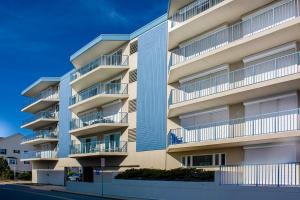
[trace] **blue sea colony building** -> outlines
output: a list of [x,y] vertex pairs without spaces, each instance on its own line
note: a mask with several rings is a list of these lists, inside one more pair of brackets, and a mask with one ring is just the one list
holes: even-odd
[[[101,167],[107,171],[121,171],[132,168],[147,168],[170,169],[182,167],[191,167],[222,171],[238,178],[230,179],[223,178],[224,183],[230,183],[234,180],[244,184],[255,184],[249,178],[268,171],[272,168],[283,169],[282,173],[296,184],[300,180],[296,176],[299,167],[296,162],[300,160],[299,129],[299,91],[300,87],[299,62],[300,21],[298,0],[282,0],[278,1],[266,0],[170,0],[168,13],[130,34],[102,34],[81,48],[69,58],[75,68],[61,77],[44,77],[35,82],[21,93],[31,100],[21,111],[32,113],[32,117],[23,123],[21,127],[34,130],[33,136],[24,140],[23,144],[32,144],[36,150],[23,155],[23,160],[32,161],[34,182],[45,182],[64,185],[66,171],[75,170],[81,180],[87,182],[97,182],[97,170]],[[289,163],[292,170],[285,170],[285,163]],[[268,179],[270,185],[279,180]],[[264,166],[259,172],[257,166]]]

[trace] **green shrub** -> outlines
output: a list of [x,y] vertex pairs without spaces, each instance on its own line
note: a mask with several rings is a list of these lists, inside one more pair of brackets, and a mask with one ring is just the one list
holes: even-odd
[[14,178],[14,172],[10,170],[4,170],[6,171],[2,171],[1,176],[2,179],[9,179],[13,180]]
[[31,180],[32,177],[31,172],[21,172],[23,173],[18,173],[17,175],[17,179],[22,180]]
[[173,181],[186,181],[205,182],[213,182],[214,180],[214,172],[212,171],[206,171],[202,169],[186,168],[179,168],[177,169],[168,170],[150,169],[130,169],[120,173],[114,178],[119,179],[140,180],[154,180]]

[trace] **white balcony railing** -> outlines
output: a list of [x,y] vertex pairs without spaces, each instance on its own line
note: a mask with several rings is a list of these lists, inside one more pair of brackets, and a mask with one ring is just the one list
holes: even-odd
[[300,109],[295,109],[293,110],[281,111],[272,113],[262,114],[255,116],[243,118],[235,119],[207,124],[200,125],[189,127],[175,129],[171,129],[168,135],[168,140],[169,145],[174,145],[186,143],[193,143],[209,141],[218,141],[226,139],[235,138],[272,134],[280,133],[299,130],[300,126]]
[[33,116],[29,117],[28,119],[24,120],[22,124],[23,126],[29,123],[33,122],[37,120],[58,120],[58,117],[59,113],[58,112],[48,111],[42,111],[38,113]]
[[45,100],[58,100],[59,98],[59,94],[58,90],[46,90],[39,93],[39,94],[33,97],[29,98],[28,97],[25,105],[26,106],[32,104],[42,99]]
[[300,52],[295,53],[279,57],[260,63],[236,70],[229,73],[224,73],[220,75],[210,77],[210,78],[183,85],[183,86],[178,89],[172,89],[170,94],[169,103],[170,105],[203,97],[222,92],[242,87],[247,86],[269,80],[278,78],[297,73],[300,71],[298,67],[300,59]]
[[27,136],[22,139],[22,142],[27,142],[39,139],[57,139],[58,137],[58,131],[56,130],[39,130],[41,131],[36,131],[31,135]]
[[220,185],[237,185],[260,186],[268,186],[287,187],[300,186],[300,163],[281,163],[277,164],[254,164],[234,165],[220,166]]
[[224,0],[197,0],[181,8],[172,15],[171,27],[174,27],[197,15],[220,3]]
[[120,124],[124,124],[128,123],[128,113],[124,112],[115,113],[115,114],[110,113],[96,112],[92,112],[76,119],[72,119],[70,123],[70,129],[73,130],[85,127],[87,127],[99,124],[112,124],[116,123]]
[[99,141],[95,141],[91,142],[83,143],[79,144],[75,144],[71,145],[70,150],[70,154],[85,154],[92,153],[111,152],[127,152],[127,142],[125,141],[108,141],[107,143]]
[[29,151],[25,153],[22,153],[21,155],[21,159],[53,159],[57,158],[57,151],[55,150],[43,150],[39,151]]
[[223,28],[204,37],[200,37],[195,41],[187,45],[177,49],[173,50],[171,54],[171,66],[177,65],[193,58],[214,50],[237,40],[243,38],[248,37],[257,33],[281,24],[294,18],[298,16],[297,0],[292,0],[265,11],[244,21],[237,23],[225,28]]

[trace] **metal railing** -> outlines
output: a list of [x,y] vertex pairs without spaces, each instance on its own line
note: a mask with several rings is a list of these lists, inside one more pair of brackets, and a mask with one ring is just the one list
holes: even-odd
[[225,0],[197,0],[181,8],[172,15],[172,21],[171,26],[172,28],[193,17],[203,12],[216,5],[220,3]]
[[58,90],[51,90],[49,91],[44,91],[33,97],[28,97],[26,102],[25,105],[30,105],[42,99],[49,100],[54,100],[59,99],[59,94]]
[[262,135],[271,134],[275,134],[280,132],[284,132],[293,131],[299,130],[300,124],[300,108],[292,110],[282,111],[272,113],[262,114],[256,116],[243,118],[235,119],[207,124],[196,126],[175,129],[171,129],[168,134],[168,141],[169,145],[173,145],[187,143],[192,143],[210,141],[214,141],[226,139],[231,138],[237,138],[241,137]]
[[38,159],[36,158],[45,159],[52,159],[57,158],[57,151],[55,150],[42,150],[40,151],[29,151],[25,153],[22,153],[21,155],[21,159]]
[[39,119],[58,119],[58,112],[48,111],[42,111],[29,118],[25,120],[24,120],[22,124],[24,125]]
[[70,77],[71,81],[72,81],[80,77],[97,68],[103,66],[128,66],[129,62],[129,56],[127,55],[103,55],[101,56],[95,60],[84,66],[74,72],[70,74]]
[[261,186],[272,186],[283,187],[300,186],[300,163],[294,162],[296,163],[290,163],[268,164],[254,164],[232,165],[220,166],[220,185],[238,185]]
[[26,142],[38,139],[57,139],[57,135],[58,133],[55,129],[54,131],[52,130],[39,130],[41,131],[37,131],[32,134],[32,135],[24,137],[22,140],[22,142]]
[[84,115],[83,117],[79,117],[79,119],[72,119],[70,123],[70,129],[72,130],[80,128],[94,125],[102,123],[106,124],[119,123],[128,123],[128,113],[124,112],[120,112],[115,114],[99,112],[94,112]]
[[242,38],[250,36],[257,33],[271,28],[294,18],[298,16],[297,0],[292,0],[287,2],[270,9],[256,16],[254,16],[244,21],[237,23],[225,28],[220,29],[189,44],[185,46],[174,50],[171,54],[171,66],[173,66],[186,61],[203,54],[209,52]]
[[252,65],[236,70],[218,75],[205,79],[191,83],[185,84],[178,89],[172,89],[170,94],[169,105],[170,105],[206,96],[238,88],[258,83],[269,80],[278,78],[289,75],[294,74],[299,72],[300,56],[300,52],[295,53],[268,60],[258,64]]
[[73,105],[79,102],[87,99],[100,94],[128,94],[128,84],[122,83],[98,83],[82,91],[77,94],[72,96],[70,99],[70,105]]
[[94,142],[90,142],[78,144],[74,144],[70,146],[70,154],[83,154],[92,153],[111,152],[127,152],[127,142],[125,141],[117,141],[119,142],[113,141],[115,142],[102,143],[99,141],[92,141]]

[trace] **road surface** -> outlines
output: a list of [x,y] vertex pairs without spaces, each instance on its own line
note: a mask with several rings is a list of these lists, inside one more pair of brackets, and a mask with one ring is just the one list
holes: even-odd
[[49,191],[33,189],[29,187],[25,186],[15,185],[0,185],[0,199],[3,200],[112,200],[107,198],[94,197],[82,195],[73,194],[61,192]]

